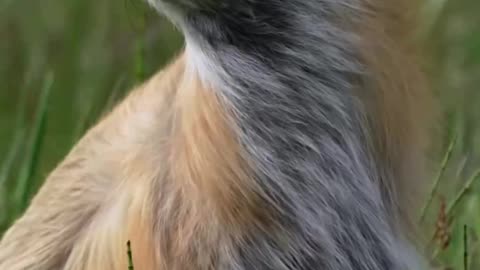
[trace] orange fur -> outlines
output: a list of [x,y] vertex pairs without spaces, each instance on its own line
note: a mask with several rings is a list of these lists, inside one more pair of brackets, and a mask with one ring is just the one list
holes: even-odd
[[138,249],[135,261],[143,269],[155,269],[156,257],[151,240],[152,233],[151,228],[152,221],[148,189],[161,175],[165,170],[166,156],[161,154],[169,135],[168,120],[171,116],[171,105],[172,99],[184,70],[184,60],[181,56],[176,62],[136,90],[111,113],[87,133],[66,158],[50,175],[27,211],[6,233],[0,243],[0,269],[55,269],[65,264],[65,269],[127,269],[126,242],[130,238],[134,249]]
[[[361,17],[367,21],[361,24],[364,28],[357,30],[365,37],[362,52],[365,63],[371,70],[371,76],[364,83],[367,87],[359,87],[363,90],[360,94],[368,112],[372,136],[371,141],[376,162],[381,165],[376,167],[383,168],[395,175],[389,175],[386,171],[381,184],[386,189],[383,193],[386,201],[397,199],[402,208],[400,210],[402,216],[394,222],[401,223],[411,229],[415,227],[413,223],[424,188],[422,184],[427,182],[428,176],[418,173],[424,173],[427,165],[426,160],[422,160],[429,147],[426,130],[434,128],[433,126],[427,127],[434,119],[432,96],[419,63],[419,48],[414,45],[415,34],[412,30],[415,23],[416,14],[414,14],[416,4],[411,1],[396,2],[386,1],[382,3],[375,3],[376,12],[372,12],[370,17]],[[372,92],[366,93],[369,88]],[[402,8],[397,7],[402,4]]]
[[253,216],[256,212],[256,199],[250,191],[254,183],[250,180],[247,162],[243,157],[241,147],[234,134],[232,123],[225,105],[215,94],[215,90],[205,87],[195,74],[189,73],[182,81],[175,97],[173,110],[174,114],[168,164],[169,172],[166,185],[171,187],[162,193],[160,201],[164,202],[158,215],[161,221],[167,224],[171,223],[173,228],[167,225],[159,231],[160,241],[171,244],[160,249],[160,259],[165,269],[191,269],[192,265],[196,265],[197,269],[216,269],[214,264],[221,251],[224,258],[230,256],[232,242],[241,238],[241,233],[256,220]]
[[[232,241],[239,241],[246,226],[251,226],[261,215],[257,212],[258,201],[250,190],[254,188],[249,176],[248,164],[242,155],[242,149],[234,135],[234,129],[227,108],[211,89],[202,85],[196,74],[185,72],[185,61],[182,55],[178,60],[132,93],[82,139],[65,160],[49,177],[27,212],[7,233],[1,243],[0,258],[0,268],[23,269],[33,266],[35,256],[46,256],[42,265],[36,265],[41,269],[49,269],[63,263],[68,270],[92,269],[127,269],[126,242],[131,240],[134,262],[137,269],[189,269],[193,262],[201,269],[213,269],[213,261],[221,251],[224,258],[228,258]],[[18,242],[31,242],[35,239],[36,244],[23,247],[22,258],[14,255],[20,246]],[[50,220],[37,221],[42,212],[48,212]]]

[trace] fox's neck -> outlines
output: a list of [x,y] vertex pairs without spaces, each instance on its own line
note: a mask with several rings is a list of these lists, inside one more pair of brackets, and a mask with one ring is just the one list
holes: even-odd
[[258,164],[257,173],[260,181],[279,194],[273,194],[280,201],[292,194],[282,193],[283,186],[297,191],[299,196],[305,195],[301,188],[315,186],[323,191],[311,195],[325,199],[332,197],[332,201],[339,201],[335,189],[345,189],[342,185],[355,185],[356,196],[363,196],[378,213],[378,217],[385,218],[379,187],[375,184],[378,176],[371,153],[366,112],[360,96],[374,90],[365,88],[361,85],[372,76],[364,61],[361,50],[363,39],[343,17],[363,11],[354,5],[348,6],[342,1],[325,1],[324,5],[309,1],[286,1],[280,5],[275,5],[270,1],[252,1],[249,7],[225,6],[225,10],[205,10],[186,17],[183,26],[187,42],[187,65],[197,73],[201,80],[225,100],[236,121],[238,135],[251,158]]
[[[392,212],[397,211],[382,196],[382,192],[389,189],[380,184],[381,178],[390,172],[378,163],[374,153],[368,112],[362,99],[376,94],[373,89],[376,70],[370,70],[362,50],[369,45],[364,35],[356,30],[363,27],[361,18],[368,18],[373,11],[359,4],[364,1],[269,1],[265,0],[226,4],[216,9],[202,9],[186,14],[179,24],[185,33],[187,42],[187,67],[198,75],[203,84],[214,92],[226,107],[237,137],[252,167],[255,183],[262,200],[273,207],[272,217],[279,226],[279,233],[289,235],[286,251],[277,236],[251,233],[245,241],[249,246],[240,252],[248,270],[256,266],[286,260],[283,256],[293,256],[302,269],[404,269],[409,264],[401,238],[391,223]],[[256,255],[266,250],[270,253],[268,259]],[[367,247],[363,252],[351,247]]]

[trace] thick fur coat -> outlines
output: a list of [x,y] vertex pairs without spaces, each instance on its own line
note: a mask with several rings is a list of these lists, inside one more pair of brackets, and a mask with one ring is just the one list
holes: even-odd
[[126,242],[132,241],[135,270],[418,270],[423,264],[411,241],[409,217],[414,207],[413,196],[424,176],[424,155],[429,107],[429,98],[410,37],[412,5],[403,0],[151,0],[152,5],[169,16],[185,35],[186,50],[169,66],[133,91],[117,108],[90,130],[65,159],[50,175],[24,215],[11,228],[0,243],[0,269],[19,270],[127,269]]

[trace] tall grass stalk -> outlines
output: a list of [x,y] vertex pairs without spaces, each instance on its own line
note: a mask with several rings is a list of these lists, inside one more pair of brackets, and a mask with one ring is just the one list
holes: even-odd
[[25,153],[23,164],[20,170],[15,192],[15,202],[17,206],[17,214],[21,213],[26,207],[28,203],[30,194],[32,191],[33,181],[33,177],[38,164],[38,160],[45,132],[45,127],[47,119],[47,108],[51,90],[54,82],[54,78],[53,73],[49,72],[45,77],[43,85],[35,114],[35,118]]
[[438,173],[433,183],[433,185],[427,197],[426,203],[425,204],[420,213],[420,222],[423,222],[426,216],[427,212],[427,211],[433,200],[439,187],[440,181],[446,169],[447,165],[450,160],[453,151],[457,141],[457,135],[454,135],[449,145],[441,163],[439,172]]

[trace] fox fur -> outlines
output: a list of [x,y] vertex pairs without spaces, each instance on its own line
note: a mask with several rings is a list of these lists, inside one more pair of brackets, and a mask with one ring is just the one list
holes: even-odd
[[83,137],[59,166],[51,173],[25,213],[6,233],[0,243],[0,269],[19,270],[101,270],[128,269],[126,242],[131,240],[135,270],[412,270],[423,269],[423,262],[412,238],[411,216],[415,209],[415,196],[425,176],[425,156],[431,100],[417,57],[416,47],[410,33],[415,7],[405,0],[150,0],[151,4],[170,18],[184,32],[186,43],[184,51],[164,69],[137,88]]

